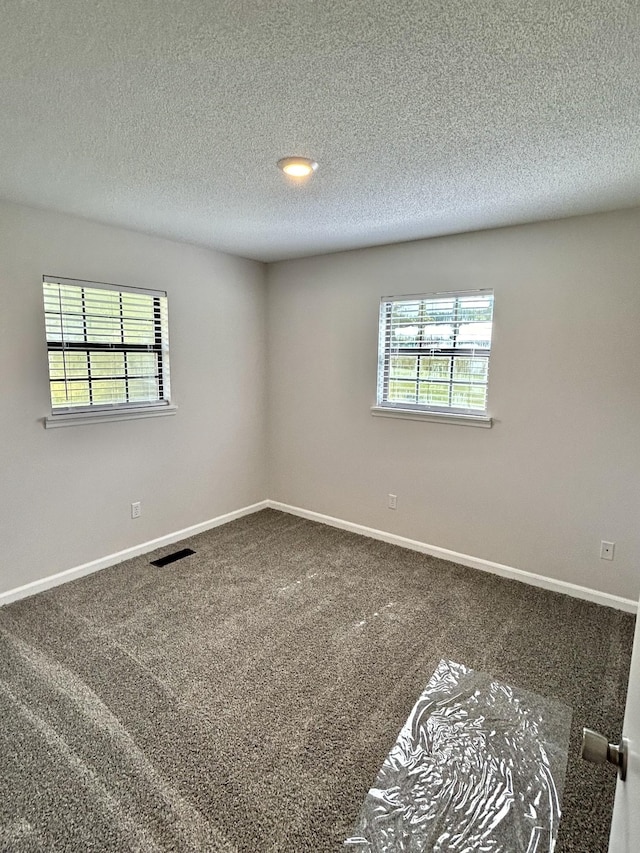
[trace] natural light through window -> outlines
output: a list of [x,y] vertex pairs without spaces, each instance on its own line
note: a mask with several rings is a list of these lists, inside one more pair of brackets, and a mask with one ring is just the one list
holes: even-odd
[[52,414],[127,410],[165,406],[169,405],[168,321],[166,292],[131,288],[108,284],[79,281],[44,276],[43,289]]
[[493,317],[493,292],[488,290],[453,293],[427,294],[413,296],[385,297],[381,300],[380,319],[378,386],[377,405],[384,408],[483,417],[487,412],[487,393]]

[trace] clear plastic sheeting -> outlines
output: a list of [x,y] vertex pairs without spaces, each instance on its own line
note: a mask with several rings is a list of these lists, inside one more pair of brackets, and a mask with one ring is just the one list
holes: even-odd
[[344,842],[346,849],[359,853],[417,853],[421,851],[468,853],[552,853],[555,847],[561,811],[560,806],[566,768],[572,710],[556,701],[500,683],[488,675],[442,659],[406,722],[366,798],[354,834]]

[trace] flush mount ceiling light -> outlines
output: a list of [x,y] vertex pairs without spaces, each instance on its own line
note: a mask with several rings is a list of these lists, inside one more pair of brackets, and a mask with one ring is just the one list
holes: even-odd
[[287,157],[279,160],[277,164],[280,169],[286,174],[291,177],[302,178],[309,177],[318,167],[318,163],[310,159],[302,157]]

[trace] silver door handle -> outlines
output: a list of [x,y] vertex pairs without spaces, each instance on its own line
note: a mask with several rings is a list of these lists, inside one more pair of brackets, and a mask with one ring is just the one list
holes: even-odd
[[622,738],[619,745],[615,745],[608,742],[607,738],[599,733],[587,728],[583,728],[583,736],[580,756],[591,763],[602,764],[610,763],[617,767],[619,776],[622,781],[626,779],[628,756],[628,747],[626,739]]

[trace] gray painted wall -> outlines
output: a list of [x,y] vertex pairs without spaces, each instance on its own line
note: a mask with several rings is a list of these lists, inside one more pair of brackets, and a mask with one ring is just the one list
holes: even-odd
[[[528,571],[636,600],[640,587],[640,211],[636,210],[456,236],[275,264],[268,267],[269,384],[269,480],[272,499]],[[494,287],[496,295],[494,344],[490,370],[489,409],[496,422],[491,430],[443,424],[374,418],[370,413],[376,391],[378,308],[381,295]],[[599,560],[600,539],[616,541],[615,562]],[[387,493],[398,494],[398,510],[387,510]]]
[[[640,209],[280,263],[265,267],[223,254],[21,206],[0,203],[0,472],[0,593],[269,498],[478,557],[635,599],[640,588],[640,397],[637,374],[640,357]],[[42,273],[166,289],[169,293],[172,385],[179,414],[171,417],[45,430],[41,419],[49,412],[41,285]],[[495,332],[490,381],[491,430],[371,417],[369,409],[375,401],[378,307],[380,295],[492,286],[496,292]],[[602,562],[598,556],[600,538],[617,542],[615,562]],[[128,504],[142,500],[143,518],[131,521]],[[398,494],[398,510],[387,510],[387,493]]]
[[[264,499],[266,492],[264,441],[265,315],[264,266],[223,254],[56,214],[9,204],[0,204],[0,462],[0,592],[7,590],[204,521]],[[175,416],[45,430],[41,419],[50,412],[41,280],[43,273],[168,290],[172,389],[179,411]],[[130,502],[142,501],[142,518],[130,520]]]

